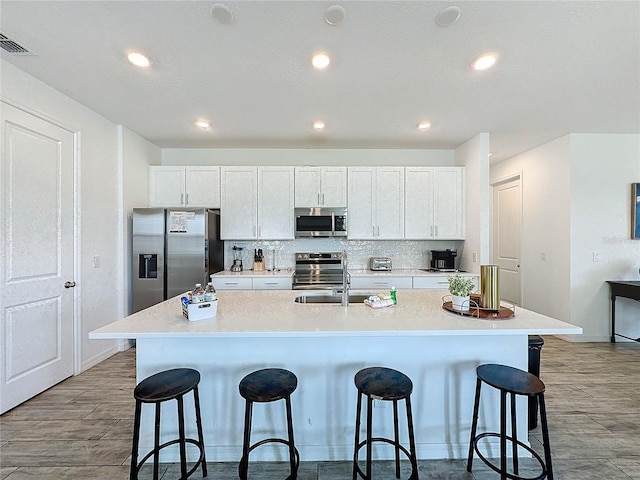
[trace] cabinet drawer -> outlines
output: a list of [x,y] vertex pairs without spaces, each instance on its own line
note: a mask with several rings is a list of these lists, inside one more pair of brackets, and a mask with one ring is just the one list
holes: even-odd
[[366,275],[368,276],[351,276],[351,289],[365,289],[390,290],[393,285],[398,289],[412,289],[412,277],[408,276]]
[[256,290],[292,290],[292,282],[291,278],[267,278],[253,277],[253,289]]
[[217,277],[213,276],[212,279],[213,284],[216,290],[252,290],[252,279],[249,277]]
[[[439,276],[413,276],[413,289],[448,289],[449,283],[446,275]],[[472,276],[477,290],[479,283],[479,277],[475,276]]]

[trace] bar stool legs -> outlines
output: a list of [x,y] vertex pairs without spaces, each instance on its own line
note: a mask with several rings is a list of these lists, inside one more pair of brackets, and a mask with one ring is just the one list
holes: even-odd
[[[553,480],[553,473],[546,412],[546,408],[544,400],[544,385],[536,376],[518,369],[502,365],[489,364],[478,366],[477,371],[477,377],[473,415],[467,464],[467,471],[471,473],[474,453],[489,467],[500,475],[501,480],[540,480],[545,478]],[[536,396],[539,402],[544,451],[544,460],[527,445],[517,439],[516,395]],[[500,390],[500,433],[488,432],[477,435],[477,428],[482,382]],[[518,447],[525,449],[536,459],[541,469],[541,473],[535,477],[519,477],[519,470]],[[478,446],[480,439],[494,437],[499,438],[500,452],[500,466],[498,467],[482,454]],[[513,472],[509,473],[507,461],[507,442],[511,442]],[[510,413],[511,435],[507,435],[507,395],[510,396]]]

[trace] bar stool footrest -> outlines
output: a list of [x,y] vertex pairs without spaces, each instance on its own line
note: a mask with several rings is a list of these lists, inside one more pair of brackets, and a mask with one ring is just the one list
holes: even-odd
[[[242,457],[239,463],[238,471],[241,472],[247,467],[249,454],[256,448],[262,445],[269,443],[280,443],[289,446],[290,442],[284,439],[278,438],[267,438],[255,443],[248,448],[247,454]],[[294,451],[296,463],[295,466],[295,471],[290,474],[285,480],[289,480],[297,477],[297,472],[299,468],[300,458],[299,453],[296,447],[294,445]]]
[[[417,461],[412,456],[406,447],[390,439],[381,437],[371,437],[371,443],[378,442],[386,443],[398,448],[407,458],[410,462],[412,468],[410,477],[406,480],[418,480],[418,474]],[[367,444],[367,439],[358,444],[354,458],[354,466],[357,473],[362,479],[367,479],[365,472],[363,472],[358,463],[358,451]]]
[[[180,439],[176,439],[169,441],[162,444],[156,449],[152,450],[143,457],[141,461],[137,464],[136,469],[136,479],[140,470],[147,460],[151,458],[155,454],[159,454],[162,449],[171,445],[178,444],[180,443]],[[194,445],[198,447],[200,453],[199,457],[192,468],[187,472],[186,477],[188,477],[194,473],[196,469],[200,466],[203,460],[204,456],[204,448],[197,440],[188,438],[184,442]]]
[[[530,447],[519,440],[514,440],[513,437],[507,435],[506,438],[507,442],[515,443],[529,452],[538,462],[541,468],[541,472],[538,476],[532,477],[523,477],[509,472],[505,472],[506,477],[512,480],[541,480],[547,477],[547,470],[544,462],[538,453],[537,453]],[[479,458],[490,468],[497,473],[502,474],[501,469],[495,465],[481,453],[478,447],[478,442],[482,439],[488,437],[494,437],[499,438],[501,437],[500,433],[492,432],[486,432],[476,436],[473,442],[474,449]]]

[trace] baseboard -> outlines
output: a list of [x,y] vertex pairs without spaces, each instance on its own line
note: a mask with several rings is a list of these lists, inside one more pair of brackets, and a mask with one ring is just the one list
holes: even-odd
[[121,352],[128,349],[132,346],[130,341],[126,340],[119,340],[110,348],[90,358],[83,361],[81,365],[81,373],[98,364],[117,353]]

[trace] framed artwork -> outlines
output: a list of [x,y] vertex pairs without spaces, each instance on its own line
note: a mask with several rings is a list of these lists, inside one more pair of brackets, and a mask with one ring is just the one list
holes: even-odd
[[632,186],[632,210],[631,215],[632,219],[631,230],[631,239],[640,239],[640,183],[633,183]]

